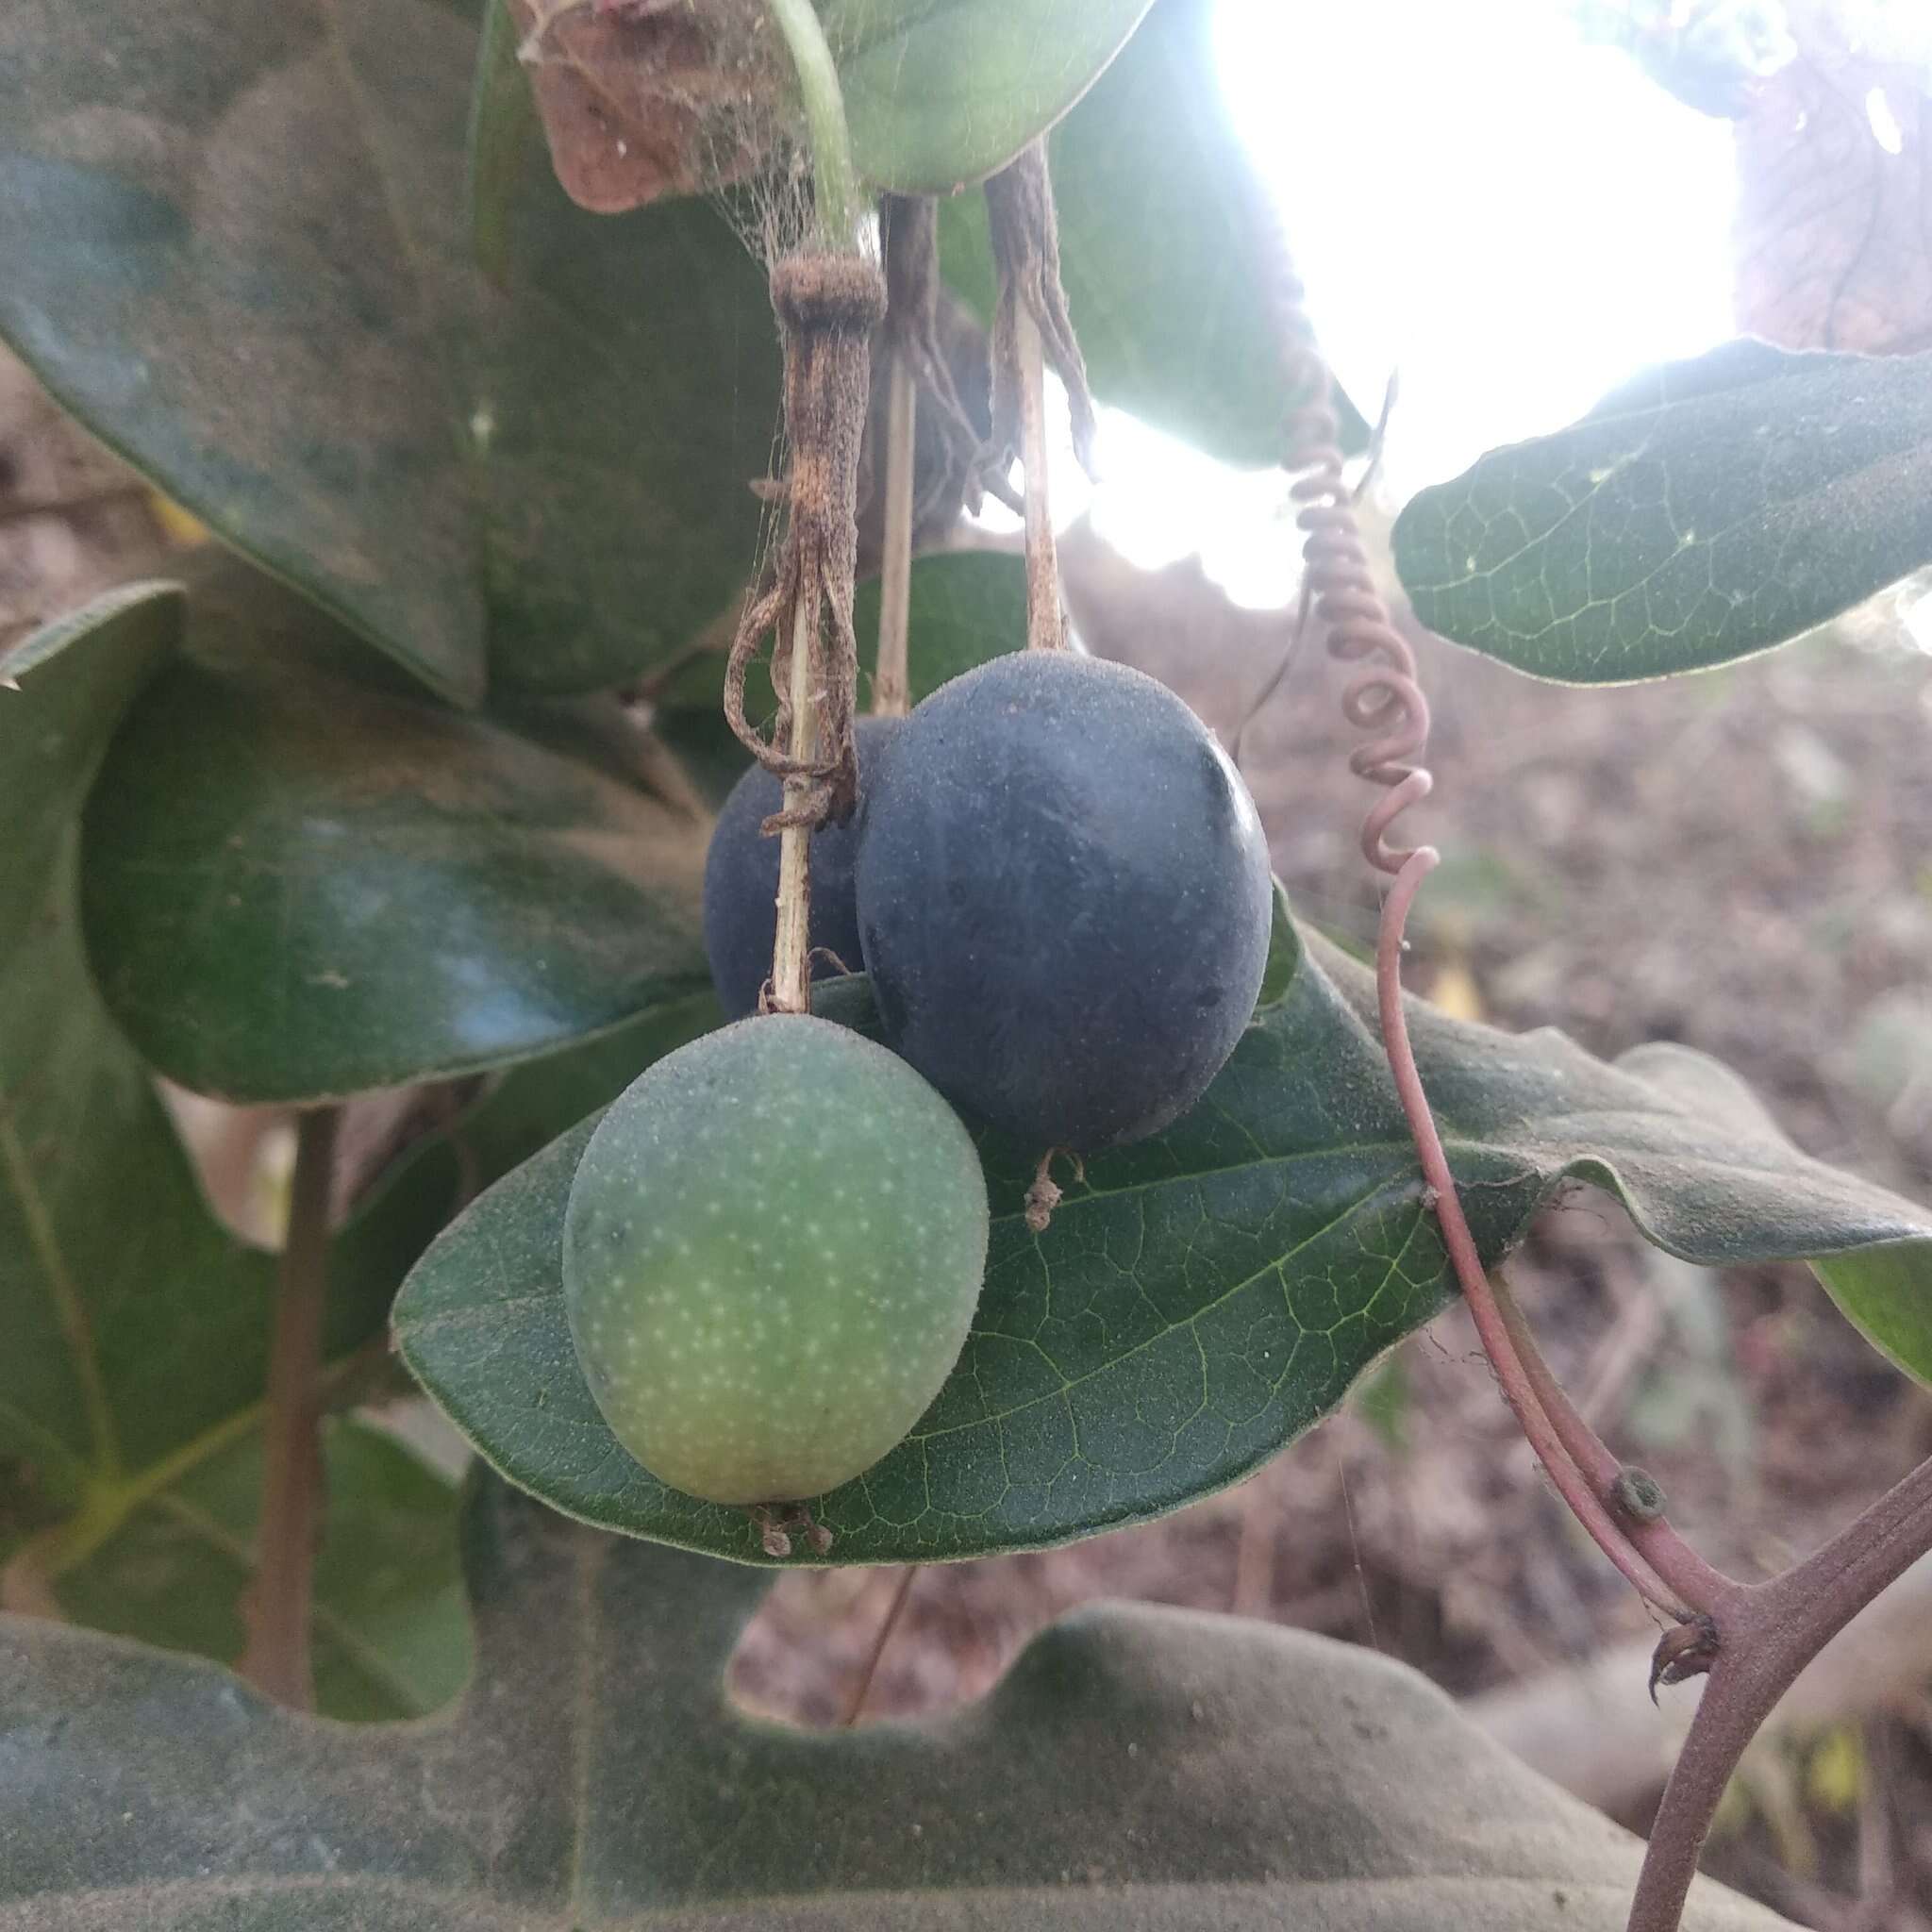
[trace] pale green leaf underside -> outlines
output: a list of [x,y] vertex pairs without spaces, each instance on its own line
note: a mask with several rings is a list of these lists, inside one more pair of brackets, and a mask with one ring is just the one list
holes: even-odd
[[837,61],[858,173],[875,187],[902,193],[947,193],[994,172],[1058,121],[1090,86],[1132,33],[1151,0],[820,0],[819,11]]
[[[962,1932],[993,1924],[1077,1932],[1257,1932],[1318,1924],[1331,1932],[1435,1932],[1464,1922],[1500,1932],[1617,1932],[1641,1851],[1633,1839],[1510,1759],[1407,1668],[1316,1636],[1228,1619],[1118,1604],[1083,1611],[1037,1639],[984,1705],[947,1720],[814,1736],[746,1721],[725,1704],[722,1667],[762,1587],[753,1572],[579,1530],[488,1482],[474,1493],[463,1534],[480,1655],[473,1689],[449,1716],[397,1728],[327,1726],[266,1706],[222,1670],[29,1620],[0,1621],[0,1731],[10,1755],[0,1908],[5,1932],[197,1932],[213,1924],[249,1932],[292,1924],[384,1932],[610,1932],[649,1926],[719,1932]],[[1776,1932],[1775,1916],[1700,1880],[1687,1932]]]
[[1834,617],[1932,559],[1932,355],[1889,358],[1785,351],[1748,339],[1639,377],[1576,424],[1553,435],[1490,452],[1460,477],[1420,492],[1402,512],[1394,530],[1395,563],[1420,620],[1442,635],[1539,676],[1573,683],[1618,683],[1705,668],[1766,650]]
[[[1374,1033],[1369,974],[1315,939],[1279,1004],[1263,1008],[1201,1107],[1158,1140],[1095,1158],[1039,1238],[1018,1211],[1033,1162],[1017,1147],[982,1141],[994,1217],[986,1289],[960,1366],[908,1441],[864,1475],[812,1506],[836,1537],[829,1561],[936,1560],[1042,1545],[1166,1512],[1242,1476],[1329,1409],[1377,1356],[1444,1306],[1452,1283]],[[1416,1007],[1416,1048],[1484,1256],[1499,1259],[1566,1175],[1594,1180],[1621,1196],[1651,1241],[1700,1263],[1845,1255],[1895,1241],[1906,1276],[1932,1295],[1932,1214],[1806,1158],[1766,1128],[1747,1133],[1682,1104],[1666,1077],[1711,1068],[1699,1055],[1655,1047],[1612,1069],[1551,1032],[1515,1039]],[[396,1307],[396,1338],[411,1368],[490,1462],[562,1510],[605,1526],[756,1563],[762,1553],[748,1517],[668,1491],[634,1462],[603,1425],[577,1366],[563,1317],[558,1256],[561,1215],[586,1124],[508,1176],[445,1232],[413,1273]],[[842,986],[826,997],[836,1018],[863,1017]]]

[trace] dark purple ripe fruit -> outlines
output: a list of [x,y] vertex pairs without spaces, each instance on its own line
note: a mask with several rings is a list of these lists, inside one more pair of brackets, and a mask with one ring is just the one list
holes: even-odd
[[860,940],[889,1042],[957,1106],[1039,1148],[1096,1149],[1158,1132],[1199,1099],[1248,1024],[1261,983],[1270,934],[1271,874],[1262,828],[1246,787],[1209,733],[1177,697],[1142,673],[1070,653],[1028,653],[995,659],[941,688],[913,711],[871,787],[857,874]]
[[[727,1020],[751,1016],[773,964],[780,840],[761,833],[761,824],[782,808],[782,780],[756,763],[738,780],[721,810],[708,852],[703,892],[703,930],[714,987]],[[859,812],[844,825],[826,827],[813,835],[810,860],[810,942],[858,972],[861,958],[853,883]],[[861,809],[882,753],[906,722],[902,719],[866,717],[857,723]],[[837,971],[826,958],[813,960],[814,978]]]

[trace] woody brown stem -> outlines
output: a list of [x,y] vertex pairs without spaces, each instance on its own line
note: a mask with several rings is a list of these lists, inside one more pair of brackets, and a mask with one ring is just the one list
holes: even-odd
[[[878,265],[875,211],[858,187],[837,67],[811,0],[765,0],[792,61],[809,137],[814,183],[815,247],[774,268],[773,303],[785,335],[785,417],[791,444],[786,555],[777,602],[741,621],[727,670],[726,710],[735,730],[747,737],[741,708],[745,661],[766,622],[791,626],[782,754],[784,783],[772,1000],[779,1011],[809,1011],[809,838],[817,822],[850,812],[855,783],[852,735],[856,661],[850,631],[858,441],[863,421],[869,336],[884,313],[885,291]],[[829,705],[830,770],[822,766],[820,705]],[[834,632],[832,649],[821,653],[822,598]]]
[[300,1116],[287,1232],[281,1257],[269,1369],[260,1518],[256,1542],[256,1574],[247,1607],[248,1637],[240,1673],[270,1697],[296,1708],[311,1708],[310,1623],[313,1574],[322,1519],[323,1472],[320,1440],[322,1333],[327,1289],[328,1215],[339,1109],[322,1107]]

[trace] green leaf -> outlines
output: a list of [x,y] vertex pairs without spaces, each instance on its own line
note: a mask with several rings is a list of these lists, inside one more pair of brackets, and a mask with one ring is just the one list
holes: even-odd
[[0,824],[5,824],[6,863],[0,866],[0,963],[31,943],[31,918],[47,896],[51,878],[61,866],[64,843],[101,754],[129,704],[180,641],[186,604],[179,585],[145,581],[110,591],[25,637],[0,658]]
[[[275,1260],[234,1242],[213,1220],[145,1069],[102,1010],[82,961],[75,910],[75,815],[103,747],[127,705],[178,640],[183,600],[170,585],[113,595],[28,641],[7,660],[21,689],[0,692],[0,823],[8,826],[9,862],[0,869],[0,1306],[7,1309],[7,1346],[0,1350],[0,1452],[32,1486],[49,1519],[35,1539],[10,1553],[9,1582],[52,1592],[86,1589],[87,1567],[138,1515],[162,1509],[247,1441],[260,1413]],[[380,1330],[396,1283],[449,1211],[458,1181],[454,1155],[434,1145],[420,1151],[362,1206],[333,1249],[325,1355],[336,1367]],[[110,1596],[125,1594],[125,1628],[135,1624],[134,1573],[124,1568]]]
[[1789,351],[1743,339],[1635,379],[1565,431],[1488,453],[1458,479],[1421,491],[1396,521],[1394,561],[1420,619],[1439,633],[1536,675],[1569,683],[1613,684],[1706,668],[1764,651],[1834,617],[1932,559],[1932,355],[1885,358]]
[[198,576],[191,600],[189,655],[144,693],[115,740],[87,804],[81,897],[90,959],[109,1009],[146,1059],[183,1086],[239,1101],[306,1101],[511,1062],[568,1045],[708,983],[695,918],[703,828],[587,759],[573,759],[495,724],[390,688],[379,665],[324,613],[237,562],[220,561]]
[[856,166],[861,177],[880,189],[904,193],[949,193],[997,170],[1061,118],[1125,43],[1151,0],[818,0],[823,25],[837,61]]
[[[1898,1367],[1923,1383],[1932,1387],[1932,1254],[1917,1240],[1856,1248],[1813,1260],[1814,1271],[1848,1318]],[[1757,1095],[1728,1068],[1693,1052],[1661,1041],[1635,1049],[1623,1062],[1704,1117],[1721,1124],[1733,1140],[1740,1162],[1757,1158],[1770,1166],[1790,1159],[1792,1148]]]
[[[1131,41],[1049,139],[1049,155],[1059,221],[1063,280],[1094,394],[1228,462],[1259,467],[1279,461],[1287,407],[1272,291],[1281,275],[1265,227],[1266,193],[1229,119],[1216,70],[1212,0],[1159,0]],[[994,282],[982,197],[970,195],[941,203],[941,254],[946,278],[986,319],[991,315]],[[1365,447],[1367,425],[1340,398],[1346,446]]]
[[1928,1292],[1928,1266],[1925,1251],[1917,1241],[1867,1249],[1813,1264],[1815,1272],[1844,1313],[1879,1351],[1922,1384],[1932,1388],[1932,1292]]
[[485,291],[476,390],[469,416],[487,534],[483,554],[491,678],[501,685],[544,691],[583,691],[618,684],[674,659],[741,591],[758,556],[763,509],[751,486],[769,472],[779,417],[780,358],[765,276],[723,214],[706,200],[673,200],[621,216],[593,215],[573,205],[558,185],[541,142],[526,142],[521,193],[510,208],[507,292]]
[[[908,676],[914,704],[945,683],[996,656],[1024,648],[1025,638],[1025,591],[1024,559],[1001,553],[962,551],[917,558],[912,562],[908,604]],[[708,650],[681,666],[657,693],[666,708],[718,710],[723,701],[724,655]],[[858,586],[853,609],[859,653],[861,707],[867,705],[877,657],[880,584],[874,578]],[[746,713],[758,722],[772,718],[777,707],[767,666],[761,659],[746,678]]]
[[709,810],[717,812],[751,759],[716,704],[700,703],[694,706],[656,711],[652,719],[653,735],[676,761],[677,768]]
[[[1039,1238],[1021,1214],[1031,1151],[981,1140],[994,1217],[986,1290],[959,1368],[908,1440],[864,1476],[812,1505],[836,1536],[830,1562],[934,1560],[1044,1545],[1163,1513],[1243,1476],[1335,1406],[1364,1368],[1448,1303],[1454,1290],[1374,1025],[1374,974],[1306,932],[1304,959],[1275,1002],[1264,1007],[1202,1105],[1159,1139],[1095,1157]],[[1705,1118],[1648,1074],[1711,1064],[1676,1049],[1648,1049],[1611,1068],[1552,1032],[1514,1039],[1413,1006],[1415,1047],[1485,1260],[1498,1261],[1565,1177],[1588,1178],[1618,1194],[1651,1241],[1697,1262],[1857,1255],[1885,1242],[1911,1241],[1923,1292],[1932,1297],[1932,1215],[1729,1120]],[[442,1235],[405,1283],[393,1324],[405,1359],[458,1426],[501,1473],[566,1512],[604,1526],[753,1562],[763,1558],[747,1515],[670,1492],[629,1458],[603,1424],[577,1365],[563,1316],[560,1221],[588,1122],[497,1184]],[[842,984],[816,1004],[831,1018],[863,1019]]]
[[569,206],[538,142],[479,154],[475,190],[486,205],[485,244],[512,287],[489,289],[474,271],[463,154],[477,42],[472,7],[435,0],[299,0],[266,9],[241,0],[105,0],[85,18],[54,0],[25,0],[0,12],[0,329],[69,408],[233,544],[311,596],[441,694],[474,705],[490,673],[505,683],[558,691],[610,685],[672,657],[737,591],[755,553],[759,509],[746,486],[767,467],[777,411],[777,352],[762,275],[716,209],[692,200],[604,221]]
[[[423,1715],[452,1700],[468,1677],[472,1643],[457,1554],[457,1496],[452,1485],[391,1438],[363,1424],[338,1420],[325,1428],[325,1501],[313,1594],[313,1661],[317,1708],[337,1719],[379,1720]],[[67,1616],[94,1628],[232,1663],[245,1647],[241,1604],[251,1579],[261,1484],[260,1438],[254,1433],[188,1470],[178,1482],[139,1502],[92,1555],[60,1575],[53,1594]]]
[[[582,1531],[487,1483],[474,1491],[463,1531],[479,1658],[470,1690],[446,1719],[390,1728],[331,1726],[268,1707],[219,1668],[22,1618],[0,1621],[0,1704],[10,1751],[0,1924],[11,1932],[103,1932],[139,1920],[145,1932],[353,1925],[360,1932],[566,1932],[575,1927],[784,1932],[1021,1925],[1057,1932],[1138,1927],[1224,1932],[1320,1924],[1335,1932],[1434,1932],[1453,1922],[1509,1932],[1614,1932],[1623,1925],[1641,1851],[1634,1838],[1527,1771],[1408,1668],[1313,1634],[1151,1606],[1096,1605],[1036,1638],[986,1703],[953,1717],[816,1736],[742,1717],[726,1701],[723,1666],[761,1590],[754,1573]],[[1772,1932],[1785,1922],[1700,1878],[1685,1916],[1686,1932]]]

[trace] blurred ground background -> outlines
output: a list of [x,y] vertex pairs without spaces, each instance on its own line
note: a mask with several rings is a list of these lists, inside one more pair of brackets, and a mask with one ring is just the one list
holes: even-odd
[[[1932,1200],[1932,663],[1911,640],[1895,595],[1773,657],[1678,683],[1582,693],[1536,684],[1426,638],[1418,646],[1435,713],[1436,796],[1405,825],[1445,852],[1412,921],[1411,986],[1462,1013],[1514,1029],[1556,1024],[1602,1055],[1671,1038],[1721,1057],[1750,1080],[1802,1147]],[[870,1690],[869,1717],[938,1710],[980,1695],[1038,1627],[1088,1598],[1123,1595],[1275,1619],[1373,1646],[1418,1666],[1565,1783],[1642,1828],[1693,1689],[1644,1699],[1641,1659],[1656,1633],[1635,1599],[1574,1529],[1531,1463],[1458,1311],[1402,1345],[1335,1416],[1244,1486],[1166,1522],[1052,1553],[920,1571]],[[1802,1267],[1693,1270],[1646,1248],[1608,1200],[1580,1188],[1547,1214],[1509,1271],[1556,1367],[1611,1444],[1661,1477],[1677,1521],[1714,1560],[1755,1575],[1809,1550],[1932,1448],[1932,1399],[1874,1357]],[[1932,1927],[1932,1570],[1924,1564],[1822,1668],[1739,1778],[1709,1868],[1820,1932],[1925,1932]],[[1829,5],[1791,9],[1806,53],[1740,123],[1740,320],[1784,341],[1899,351],[1932,343],[1932,211],[1924,164],[1932,78],[1917,76],[1902,171],[1833,130],[1871,79]],[[0,356],[0,639],[155,565],[192,530],[65,424],[17,365]],[[1374,887],[1355,846],[1367,789],[1347,774],[1336,673],[1311,638],[1270,706],[1241,730],[1241,758],[1299,912],[1365,947],[1374,928]],[[1162,675],[1230,738],[1288,643],[1289,616],[1231,608],[1191,560],[1147,576],[1077,527],[1066,540],[1071,605],[1088,643]],[[805,1724],[838,1723],[853,1699],[902,1573],[841,1571],[785,1576],[741,1648],[735,1681],[752,1707]]]

